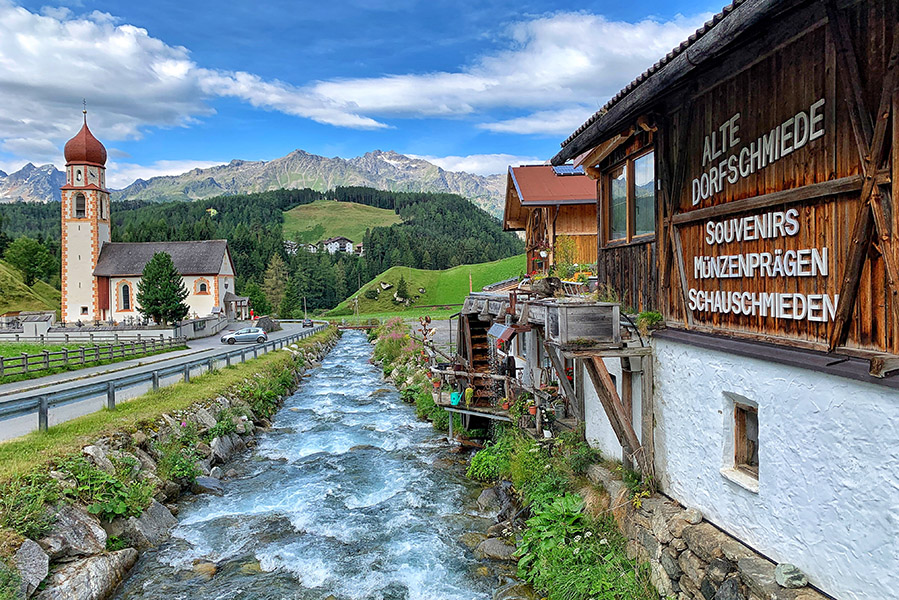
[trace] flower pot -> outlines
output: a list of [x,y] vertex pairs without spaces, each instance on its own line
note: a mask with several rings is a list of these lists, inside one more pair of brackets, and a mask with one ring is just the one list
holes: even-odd
[[510,402],[506,402],[502,404],[502,409],[505,410],[509,410],[510,406]]
[[531,415],[536,415],[537,411],[537,407],[534,405],[532,405],[528,407],[528,413]]
[[441,385],[441,383],[439,379],[436,379],[432,382],[435,389],[439,389]]

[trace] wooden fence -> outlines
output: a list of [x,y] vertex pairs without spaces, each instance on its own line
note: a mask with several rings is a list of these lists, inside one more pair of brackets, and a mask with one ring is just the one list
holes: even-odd
[[187,338],[176,338],[158,339],[154,338],[121,342],[116,344],[85,346],[73,349],[64,349],[56,352],[44,351],[38,354],[23,353],[20,357],[0,357],[0,377],[30,373],[59,368],[75,367],[106,360],[123,359],[153,352],[172,349],[184,345]]

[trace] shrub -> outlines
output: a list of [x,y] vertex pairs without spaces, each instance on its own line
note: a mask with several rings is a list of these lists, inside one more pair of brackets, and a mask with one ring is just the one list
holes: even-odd
[[7,564],[4,560],[0,560],[0,600],[16,600],[20,597],[18,593],[21,583],[20,578],[16,569]]
[[377,300],[379,296],[378,290],[374,288],[370,288],[363,293],[363,295],[366,299],[373,300]]
[[88,506],[88,512],[96,515],[103,520],[110,521],[118,517],[138,516],[149,503],[154,491],[153,485],[131,477],[131,466],[120,461],[116,465],[115,473],[111,474],[94,466],[81,456],[74,456],[66,459],[59,465],[59,469],[77,482],[75,488],[65,492]]
[[488,443],[484,448],[473,455],[467,473],[467,477],[481,481],[493,481],[509,474],[510,470],[510,459],[513,441],[511,434],[502,435],[495,443]]
[[157,475],[164,480],[179,480],[191,482],[200,474],[200,470],[196,463],[199,456],[192,446],[185,446],[179,441],[173,439],[164,444],[157,444],[156,449],[158,457],[157,466]]

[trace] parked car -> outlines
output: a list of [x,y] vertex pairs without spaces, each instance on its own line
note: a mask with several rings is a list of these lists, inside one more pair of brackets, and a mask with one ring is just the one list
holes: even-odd
[[302,325],[303,328],[314,327],[314,323],[310,318],[309,320],[308,318],[303,320]]
[[238,342],[245,342],[250,343],[254,342],[259,343],[265,343],[268,339],[267,335],[264,330],[258,327],[251,327],[232,332],[227,333],[221,337],[221,343],[234,344]]

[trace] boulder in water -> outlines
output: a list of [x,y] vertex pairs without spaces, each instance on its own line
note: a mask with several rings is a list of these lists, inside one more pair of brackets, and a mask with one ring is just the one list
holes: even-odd
[[497,538],[488,538],[479,544],[475,551],[475,555],[479,558],[487,558],[495,560],[512,561],[516,547],[507,543],[501,539]]
[[209,477],[200,476],[196,478],[190,490],[195,494],[202,494],[207,493],[222,496],[224,495],[224,488],[222,484],[219,480]]
[[471,550],[475,550],[488,536],[478,532],[469,532],[461,535],[459,538],[460,542]]
[[211,580],[217,572],[217,567],[213,562],[198,560],[193,563],[193,571],[201,578],[207,581]]
[[109,597],[136,561],[139,553],[131,547],[120,551],[92,556],[64,564],[51,575],[45,588],[35,597],[39,600],[83,599],[104,598]]
[[493,600],[538,600],[539,597],[530,586],[524,583],[515,581],[507,584],[494,591]]

